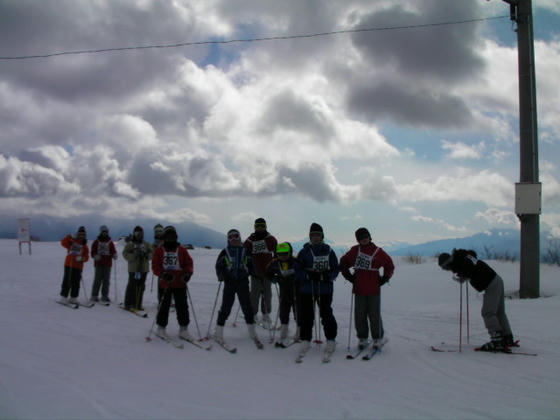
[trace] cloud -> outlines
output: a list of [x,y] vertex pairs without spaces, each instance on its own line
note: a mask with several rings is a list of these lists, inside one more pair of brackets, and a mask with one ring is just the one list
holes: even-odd
[[485,144],[486,143],[482,142],[476,145],[468,145],[462,142],[451,143],[451,142],[444,140],[442,143],[442,149],[449,151],[448,157],[452,159],[479,159],[482,155],[485,148]]
[[514,212],[506,210],[494,208],[489,208],[484,211],[480,212],[476,212],[475,217],[477,219],[483,220],[490,225],[505,225],[518,227],[519,221],[514,213]]

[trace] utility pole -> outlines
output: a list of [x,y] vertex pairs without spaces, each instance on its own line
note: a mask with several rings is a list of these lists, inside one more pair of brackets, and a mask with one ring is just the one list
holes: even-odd
[[540,224],[541,202],[541,185],[539,181],[536,91],[533,29],[532,0],[503,0],[510,5],[510,14],[511,20],[517,22],[519,89],[520,152],[520,182],[516,184],[516,213],[521,223],[520,242],[520,287],[519,292],[520,298],[537,298],[540,294]]

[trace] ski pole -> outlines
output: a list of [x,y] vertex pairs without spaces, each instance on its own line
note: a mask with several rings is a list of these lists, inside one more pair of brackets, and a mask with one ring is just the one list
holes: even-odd
[[467,329],[467,344],[470,344],[470,333],[469,329],[470,325],[469,314],[469,283],[467,282],[465,282],[466,298],[466,309]]
[[241,305],[239,304],[237,309],[235,319],[234,317],[233,327],[237,327],[237,324],[236,324],[238,317],[241,307]]
[[203,341],[202,340],[201,334],[198,322],[196,316],[195,310],[193,305],[192,300],[188,286],[186,284],[186,290],[189,301],[191,308],[193,316],[197,330],[199,339],[199,341]]
[[460,308],[459,327],[459,352],[461,352],[462,348],[462,319],[463,301],[463,295],[462,290],[463,292],[463,287],[461,282],[459,282],[460,290]]
[[150,294],[153,294],[153,290],[154,278],[154,274],[152,273],[151,277],[151,281]]
[[275,338],[275,335],[277,327],[280,311],[280,304],[281,304],[280,300],[280,296],[278,286],[279,285],[275,284],[275,288],[277,293],[277,296],[279,304],[275,320],[272,333],[270,339],[270,343],[273,343]]
[[88,301],[86,289],[85,282],[83,278],[83,275],[80,276],[80,277],[82,285],[83,293],[85,298],[85,302],[87,302]]
[[350,309],[349,324],[348,333],[347,350],[349,354],[350,352],[350,345],[352,324],[353,314],[354,294],[351,290],[351,304]]
[[115,299],[115,303],[118,303],[117,290],[117,261],[115,261],[114,270],[114,289]]
[[210,339],[209,334],[210,336],[210,331],[212,324],[216,307],[219,294],[222,284],[222,282],[219,282],[219,286],[216,295],[210,320],[208,327],[208,330],[206,336],[201,339],[201,341],[206,341]]
[[[311,283],[312,289],[312,295],[313,315],[314,319],[315,337],[314,343],[319,344],[323,343],[322,342],[320,338],[320,330],[318,326],[318,318],[316,315],[315,300],[316,302],[315,293],[314,281],[312,279]],[[320,301],[319,303],[319,317],[320,315]]]
[[167,283],[162,298],[158,303],[158,306],[157,311],[149,331],[148,336],[145,337],[146,341],[148,342],[152,340],[151,337],[152,331],[153,333],[153,328],[159,315],[160,310],[163,302],[167,296],[168,291],[169,289]]

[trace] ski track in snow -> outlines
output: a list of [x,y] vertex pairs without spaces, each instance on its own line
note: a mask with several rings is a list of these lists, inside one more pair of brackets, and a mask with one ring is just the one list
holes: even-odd
[[[538,357],[515,356],[474,352],[470,349],[488,340],[480,315],[482,296],[470,288],[470,344],[466,343],[466,307],[463,314],[463,353],[438,353],[430,351],[430,345],[459,345],[459,286],[429,258],[421,265],[410,265],[395,257],[395,277],[382,290],[382,311],[388,344],[369,361],[346,359],[350,304],[350,285],[339,276],[336,282],[333,306],[338,325],[337,350],[328,364],[321,363],[325,346],[312,345],[302,364],[294,363],[300,345],[281,350],[268,343],[268,331],[256,329],[266,348],[258,350],[249,338],[241,313],[237,321],[238,328],[232,328],[237,302],[224,329],[225,340],[239,351],[233,355],[215,346],[209,352],[187,344],[182,351],[160,340],[145,341],[155,316],[157,284],[151,294],[151,274],[146,280],[145,305],[151,317],[142,319],[117,308],[111,284],[112,306],[72,309],[54,303],[60,288],[65,250],[57,243],[32,243],[33,255],[18,255],[16,240],[0,240],[0,259],[3,269],[0,285],[0,316],[2,327],[0,346],[0,418],[341,418],[558,418],[560,374],[560,297],[560,267],[541,265],[541,293],[550,297],[530,300],[506,299],[506,310],[522,351],[538,353]],[[189,285],[201,334],[205,337],[218,286],[213,267],[218,250],[193,249],[195,273]],[[507,293],[518,289],[519,264],[492,261],[488,262],[504,279]],[[127,276],[120,243],[117,276],[118,301],[122,302]],[[89,295],[93,277],[93,265],[90,260],[84,267],[84,281]],[[174,312],[169,317],[168,335],[175,336],[179,330]],[[191,313],[190,334],[199,336]],[[350,345],[357,345],[353,329]]]

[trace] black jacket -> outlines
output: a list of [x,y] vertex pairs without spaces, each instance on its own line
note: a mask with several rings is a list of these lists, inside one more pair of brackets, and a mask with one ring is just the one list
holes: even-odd
[[451,271],[460,277],[470,279],[470,283],[477,291],[481,292],[485,290],[497,274],[489,265],[482,261],[477,259],[477,253],[471,250],[459,249],[453,251],[452,258],[450,265]]

